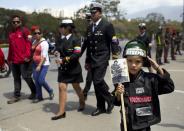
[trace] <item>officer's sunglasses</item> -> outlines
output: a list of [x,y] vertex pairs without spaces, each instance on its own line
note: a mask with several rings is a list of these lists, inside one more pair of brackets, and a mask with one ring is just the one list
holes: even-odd
[[90,13],[94,15],[94,13],[95,15],[97,11],[98,13],[98,10],[91,10]]
[[20,21],[12,21],[13,24],[20,24]]
[[38,34],[39,35],[42,33],[40,32],[34,32],[34,35]]

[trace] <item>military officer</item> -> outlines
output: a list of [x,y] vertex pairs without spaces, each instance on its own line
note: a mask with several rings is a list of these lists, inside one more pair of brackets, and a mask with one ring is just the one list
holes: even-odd
[[[111,51],[112,53],[112,57],[113,59],[117,58],[118,54],[118,49],[119,49],[118,45],[118,41],[115,35],[115,32],[112,24],[108,22],[104,19],[102,17],[102,5],[99,3],[92,2],[90,6],[91,17],[92,23],[88,26],[86,34],[86,38],[84,42],[83,46],[87,46],[87,49],[86,66],[89,66],[92,73],[92,78],[94,85],[97,102],[97,107],[95,111],[90,115],[95,116],[96,116],[102,113],[111,113],[112,110],[114,106],[112,102],[112,97],[108,90],[109,88],[105,81],[104,82],[104,78],[110,57]],[[107,110],[104,103],[107,102],[108,108],[107,106]]]
[[[139,32],[139,36],[138,34],[137,39],[143,42],[146,46],[148,56],[151,57],[151,46],[152,46],[151,42],[151,38],[148,34],[146,30],[146,23],[140,23],[138,26],[140,34]],[[153,72],[153,68],[152,70],[151,65],[149,61],[147,61],[149,60],[145,61],[143,65],[144,67],[148,67],[149,72]]]
[[58,71],[58,77],[59,97],[59,110],[57,114],[53,117],[50,119],[55,120],[61,119],[66,117],[65,106],[66,106],[67,94],[67,90],[68,84],[72,84],[73,87],[75,91],[78,96],[79,100],[79,106],[78,111],[83,111],[85,107],[84,95],[80,86],[80,83],[83,82],[82,71],[81,66],[79,62],[79,59],[81,51],[80,40],[75,36],[73,32],[75,28],[75,26],[72,20],[70,19],[63,19],[60,25],[60,33],[66,37],[62,39],[61,39],[56,47],[56,51],[58,51],[58,54],[60,58],[56,60],[56,62],[59,66]]
[[164,46],[164,63],[169,63],[168,58],[169,47],[171,44],[171,37],[170,28],[167,27],[165,32],[164,39],[164,43],[165,41]]
[[163,46],[164,48],[163,35],[162,28],[160,25],[159,27],[155,37],[156,43],[156,60],[159,65],[162,65],[163,64],[161,58],[162,60]]

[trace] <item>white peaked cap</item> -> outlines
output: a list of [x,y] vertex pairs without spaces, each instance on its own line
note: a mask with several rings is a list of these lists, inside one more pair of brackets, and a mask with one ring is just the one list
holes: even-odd
[[144,23],[140,23],[139,26],[142,26],[140,27],[145,26],[147,25]]
[[102,9],[102,4],[97,2],[92,2],[90,5],[90,9],[94,8],[98,8]]
[[73,24],[73,21],[70,19],[64,19],[64,21],[63,19],[61,23],[64,24]]

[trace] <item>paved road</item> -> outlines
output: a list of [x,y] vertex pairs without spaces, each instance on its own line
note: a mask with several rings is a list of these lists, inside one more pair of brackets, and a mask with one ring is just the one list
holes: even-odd
[[[12,76],[4,79],[0,79],[0,131],[118,131],[119,129],[120,116],[119,113],[119,107],[115,107],[111,115],[105,114],[101,115],[93,118],[90,114],[95,109],[96,101],[93,87],[91,88],[88,99],[86,102],[86,107],[85,111],[81,113],[77,112],[78,104],[78,99],[76,95],[71,86],[68,87],[68,95],[66,111],[67,110],[66,116],[67,115],[66,119],[62,119],[57,121],[51,121],[50,118],[57,112],[58,106],[58,91],[56,79],[57,79],[57,74],[56,65],[52,63],[48,72],[47,79],[50,85],[54,88],[55,96],[54,100],[49,100],[48,95],[44,89],[43,93],[45,100],[42,102],[37,104],[33,104],[30,100],[26,99],[30,93],[28,88],[24,81],[22,83],[22,100],[15,104],[9,105],[6,103],[8,99],[12,97],[13,85],[13,80]],[[169,71],[175,83],[176,89],[174,93],[167,95],[160,96],[160,100],[162,116],[162,122],[152,127],[152,131],[183,131],[184,129],[184,80],[184,56],[177,56],[177,60],[162,66]],[[110,90],[114,90],[112,84],[110,80],[110,75],[108,70],[105,79],[110,86]],[[84,63],[84,57],[81,60],[83,67]],[[84,79],[87,72],[83,71]],[[80,87],[84,87],[84,83],[82,83]]]

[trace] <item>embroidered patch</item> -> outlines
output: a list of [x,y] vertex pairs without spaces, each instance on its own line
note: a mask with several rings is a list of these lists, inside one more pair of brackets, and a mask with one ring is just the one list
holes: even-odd
[[116,44],[117,42],[118,44],[118,40],[116,36],[113,36],[112,38],[112,42]]
[[81,47],[79,46],[75,46],[74,49],[74,53],[80,53],[81,51]]
[[144,88],[142,87],[140,88],[136,88],[136,94],[140,94],[144,93]]
[[146,55],[146,51],[143,50],[138,48],[130,48],[126,50],[126,55],[136,55],[145,57]]
[[151,106],[146,107],[136,108],[136,115],[139,116],[148,116],[153,115]]
[[150,96],[132,96],[130,97],[129,98],[130,102],[133,103],[144,103],[151,102],[152,101],[152,97]]

